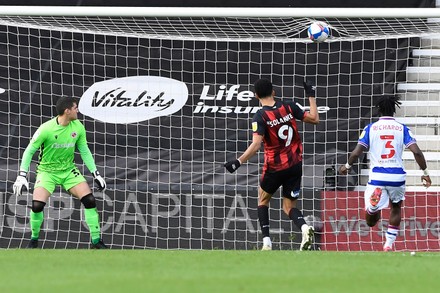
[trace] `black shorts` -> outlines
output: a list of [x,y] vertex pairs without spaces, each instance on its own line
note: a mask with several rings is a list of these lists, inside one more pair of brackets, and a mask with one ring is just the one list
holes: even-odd
[[287,198],[294,199],[298,198],[301,185],[302,171],[302,162],[301,162],[289,168],[281,171],[271,172],[265,172],[261,178],[260,187],[266,192],[270,194],[274,194],[281,185],[283,188],[282,196]]

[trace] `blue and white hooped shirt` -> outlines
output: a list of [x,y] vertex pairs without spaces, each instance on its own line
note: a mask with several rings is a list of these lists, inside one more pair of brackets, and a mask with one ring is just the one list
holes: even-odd
[[387,186],[400,186],[405,184],[406,176],[402,157],[404,149],[415,143],[416,140],[410,130],[407,126],[398,122],[392,117],[383,116],[376,122],[370,124],[365,127],[359,138],[358,143],[369,149],[370,168],[369,177],[369,184]]

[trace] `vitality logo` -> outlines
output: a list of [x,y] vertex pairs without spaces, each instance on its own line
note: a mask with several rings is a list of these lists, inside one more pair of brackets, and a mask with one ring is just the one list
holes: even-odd
[[166,116],[174,113],[180,110],[186,104],[188,97],[188,90],[185,83],[172,79],[162,77],[144,76],[135,76],[131,77],[117,78],[95,83],[84,93],[79,102],[79,111],[84,114],[93,118],[104,122],[125,124],[143,121],[162,116]]

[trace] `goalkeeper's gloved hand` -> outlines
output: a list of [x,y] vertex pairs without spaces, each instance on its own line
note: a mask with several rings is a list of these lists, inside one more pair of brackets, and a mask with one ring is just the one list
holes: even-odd
[[225,163],[224,165],[227,170],[231,173],[233,173],[239,168],[241,164],[239,160],[237,159],[230,161]]
[[97,187],[98,191],[103,191],[106,187],[106,183],[103,178],[99,173],[100,172],[97,171],[93,172],[93,176],[95,183],[99,186]]
[[315,93],[316,87],[313,81],[309,80],[304,80],[306,81],[303,81],[304,90],[306,94],[307,97],[315,97]]
[[27,172],[23,171],[19,171],[18,175],[15,182],[13,186],[13,191],[14,195],[19,196],[23,193],[22,192],[23,187],[25,187],[28,191],[29,189],[29,184],[27,178],[26,180]]

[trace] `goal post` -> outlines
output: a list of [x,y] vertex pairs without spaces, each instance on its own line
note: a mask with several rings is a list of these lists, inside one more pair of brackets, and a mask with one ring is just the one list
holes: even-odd
[[[440,113],[439,96],[440,52],[440,9],[260,8],[71,7],[40,7],[2,6],[0,13],[0,135],[0,248],[24,247],[29,237],[29,204],[32,198],[31,192],[16,199],[11,192],[23,151],[39,125],[55,115],[54,103],[59,96],[79,96],[80,119],[86,127],[88,141],[99,171],[109,186],[105,192],[95,192],[102,221],[103,238],[112,248],[191,249],[259,249],[261,242],[257,213],[257,190],[263,159],[262,151],[232,175],[224,171],[223,163],[242,153],[251,141],[250,122],[259,105],[252,92],[255,79],[266,77],[273,81],[278,99],[293,100],[307,108],[302,86],[305,77],[314,79],[317,85],[317,101],[321,122],[316,126],[298,124],[304,145],[302,190],[299,203],[307,220],[317,228],[315,248],[326,250],[380,250],[383,241],[387,212],[378,226],[370,230],[363,219],[363,192],[368,170],[368,155],[360,159],[349,176],[338,176],[335,171],[354,147],[363,127],[378,118],[373,106],[376,95],[400,94],[404,102],[396,116],[413,130],[423,150],[433,177],[434,187],[425,191],[417,180],[421,174],[410,155],[405,153],[405,164],[408,170],[408,194],[404,204],[401,231],[396,243],[396,250],[439,250],[439,202],[437,198],[440,142],[438,117]],[[90,243],[81,204],[58,188],[46,206],[41,240],[44,248],[85,248]],[[278,191],[270,203],[270,225],[274,249],[298,249],[301,235],[282,210]],[[307,37],[306,29],[313,20],[327,21],[333,36],[324,43],[313,43]],[[78,156],[77,164],[92,186],[94,181]],[[35,180],[36,154],[29,172],[31,191]]]

